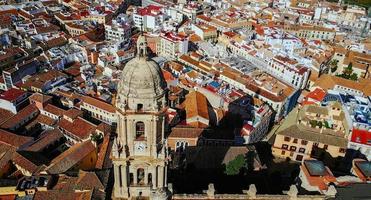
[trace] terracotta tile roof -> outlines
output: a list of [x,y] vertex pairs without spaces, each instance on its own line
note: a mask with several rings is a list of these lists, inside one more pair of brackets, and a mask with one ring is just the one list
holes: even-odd
[[326,91],[330,89],[333,89],[335,85],[338,85],[357,90],[363,92],[363,94],[367,96],[371,96],[371,86],[370,88],[371,83],[371,79],[363,79],[361,78],[357,81],[350,80],[335,76],[332,76],[328,74],[324,74],[315,82],[314,86],[318,86]]
[[43,124],[44,125],[53,126],[56,122],[57,121],[47,116],[43,115],[38,115],[34,121],[37,123]]
[[110,134],[112,130],[110,125],[107,124],[103,122],[101,123],[97,126],[97,130],[98,130],[104,133],[105,134]]
[[102,169],[104,168],[104,164],[106,160],[108,155],[107,154],[109,151],[108,146],[109,148],[110,140],[110,134],[108,134],[104,136],[103,141],[99,148],[98,158],[96,164],[96,169]]
[[15,153],[12,159],[13,162],[17,165],[31,173],[35,172],[38,168],[38,166],[20,154],[19,153]]
[[0,108],[0,125],[6,121],[10,118],[15,115],[16,114],[14,114],[11,112],[7,110]]
[[207,98],[201,93],[197,91],[193,91],[186,95],[186,99],[184,102],[186,114],[186,118],[188,119],[194,117],[199,116],[206,119],[209,119],[208,106]]
[[77,117],[71,124],[71,122],[65,119],[60,120],[60,122],[56,125],[60,128],[64,130],[70,134],[72,134],[77,137],[81,139],[85,139],[89,137],[95,130],[96,129],[96,125],[93,124],[80,117]]
[[0,143],[6,144],[17,148],[24,144],[29,142],[33,140],[33,138],[31,137],[23,136],[19,135],[6,131],[2,129],[0,129]]
[[29,98],[31,100],[36,101],[34,102],[39,102],[44,103],[52,99],[52,97],[51,96],[38,93],[36,93],[32,94]]
[[12,146],[2,143],[0,143],[0,169],[6,169],[4,168],[8,165],[16,151],[16,148]]
[[58,181],[53,188],[53,190],[66,191],[70,191],[81,190],[79,191],[86,190],[92,190],[94,189],[103,190],[105,189],[95,172],[89,172],[80,170],[77,177],[75,176],[60,175],[58,179]]
[[181,72],[183,69],[184,68],[182,64],[172,61],[170,61],[167,63],[170,68],[176,71]]
[[21,110],[15,115],[10,118],[4,123],[0,125],[1,128],[8,129],[13,128],[16,124],[20,124],[22,122],[27,118],[35,113],[39,113],[39,111],[35,105],[34,104],[30,104]]
[[62,192],[58,190],[50,190],[46,191],[37,191],[34,196],[33,199],[34,200],[44,200],[48,199],[53,200],[51,199],[66,200],[90,200],[92,199],[93,191],[66,191]]
[[189,41],[195,43],[202,41],[201,37],[196,34],[191,34],[189,37]]
[[80,67],[81,66],[73,66],[69,67],[70,68],[64,70],[65,73],[71,76],[76,77],[80,75],[81,74]]
[[65,37],[61,36],[61,37],[54,38],[50,40],[47,41],[46,44],[48,48],[59,47],[57,46],[62,46],[68,43],[67,39]]
[[23,147],[22,150],[29,151],[37,152],[41,151],[46,147],[51,144],[63,138],[64,137],[62,133],[57,129],[52,129],[54,130],[49,130],[45,131],[35,140],[31,143],[27,144],[27,146]]
[[10,102],[14,102],[19,97],[25,94],[26,92],[19,89],[13,88],[10,89],[0,94],[0,99],[3,99]]
[[58,174],[66,172],[68,170],[74,166],[78,163],[84,158],[92,152],[97,150],[90,140],[80,143],[78,143],[71,147],[67,150],[51,161],[50,165],[45,169],[49,174]]
[[66,111],[62,109],[51,104],[49,104],[45,106],[44,109],[45,111],[60,117],[63,116],[64,112],[66,112]]
[[26,81],[22,86],[22,88],[29,89],[30,91],[32,87],[38,88],[42,89],[44,85],[48,83],[49,81],[53,81],[57,79],[58,78],[66,78],[67,76],[67,75],[60,71],[56,70],[51,70],[49,71],[40,73],[33,76]]
[[324,98],[326,94],[327,93],[323,90],[319,88],[316,88],[315,90],[309,93],[306,97],[309,99],[309,98],[312,99],[319,101],[322,101]]
[[171,81],[175,80],[175,79],[171,72],[164,70],[162,70],[163,76],[164,77],[166,81]]
[[89,96],[83,96],[82,99],[83,102],[85,103],[101,109],[111,113],[115,113],[116,111],[116,110],[113,105],[110,104],[94,98]]
[[83,115],[83,111],[73,108],[71,109],[70,109],[64,112],[64,116],[66,116],[72,119],[75,119],[80,116],[81,118]]
[[199,138],[204,130],[203,128],[196,128],[189,126],[177,125],[176,127],[172,128],[171,132],[169,136],[169,139],[174,138]]

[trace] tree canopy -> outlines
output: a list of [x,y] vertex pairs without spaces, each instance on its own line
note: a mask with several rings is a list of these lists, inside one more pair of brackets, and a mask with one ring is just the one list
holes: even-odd
[[232,160],[226,165],[225,174],[230,175],[236,175],[240,173],[242,168],[246,167],[246,161],[244,155],[241,154],[237,156],[236,157],[234,160]]

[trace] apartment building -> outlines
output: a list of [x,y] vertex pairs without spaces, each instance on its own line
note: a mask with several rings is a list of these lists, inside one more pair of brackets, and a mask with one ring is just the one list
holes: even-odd
[[148,6],[134,10],[133,16],[134,26],[138,28],[138,29],[151,30],[156,30],[160,28],[160,26],[164,20],[165,15],[162,11],[162,7],[153,5],[148,5]]
[[301,65],[297,60],[281,55],[276,55],[271,57],[260,53],[252,46],[244,43],[243,39],[230,40],[230,37],[225,34],[218,38],[225,46],[228,49],[234,54],[238,55],[244,58],[254,64],[258,68],[265,71],[276,78],[297,89],[303,89],[306,87],[309,77],[310,73],[310,69],[305,66]]
[[92,97],[87,96],[83,96],[81,99],[82,104],[81,102],[80,109],[84,111],[85,111],[93,117],[102,121],[109,124],[115,123],[117,119],[116,118],[116,111],[114,107],[110,104],[94,98]]
[[110,24],[105,24],[105,37],[107,40],[116,41],[125,41],[130,39],[131,33],[131,27],[130,22],[127,16],[120,14],[115,20],[114,18]]
[[284,27],[284,30],[300,38],[303,38],[311,40],[334,40],[336,33],[337,32],[333,29],[327,28],[319,26],[305,25],[289,25]]
[[170,58],[175,59],[179,56],[180,56],[188,52],[188,45],[189,41],[187,37],[173,32],[162,32],[160,35],[160,39],[156,47],[156,51],[158,55]]
[[289,158],[293,160],[301,162],[304,159],[312,157],[322,157],[328,154],[333,157],[344,156],[347,146],[350,128],[346,120],[346,114],[343,110],[341,104],[338,102],[331,102],[328,106],[324,107],[316,105],[308,105],[296,108],[288,115],[283,123],[277,131],[276,137],[272,149],[273,155],[284,158]]

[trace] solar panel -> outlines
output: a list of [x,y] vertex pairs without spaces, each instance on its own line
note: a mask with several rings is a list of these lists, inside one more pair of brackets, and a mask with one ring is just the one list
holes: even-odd
[[326,170],[324,165],[323,162],[316,160],[305,160],[304,163],[309,172],[311,176],[322,176],[326,174]]

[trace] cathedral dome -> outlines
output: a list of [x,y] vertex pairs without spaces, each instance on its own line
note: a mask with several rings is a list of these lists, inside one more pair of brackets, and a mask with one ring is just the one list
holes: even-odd
[[159,67],[155,62],[140,58],[136,57],[128,62],[124,68],[122,72],[118,89],[118,92],[123,95],[128,97],[145,98],[154,98],[157,96],[162,95],[166,86],[162,73]]
[[135,102],[154,100],[156,100],[164,96],[165,91],[166,87],[166,83],[161,70],[157,63],[152,60],[148,59],[147,54],[147,47],[146,40],[144,36],[139,36],[137,43],[137,53],[136,57],[129,61],[125,66],[122,72],[118,86],[118,104],[122,103],[129,104],[131,99],[135,99]]

